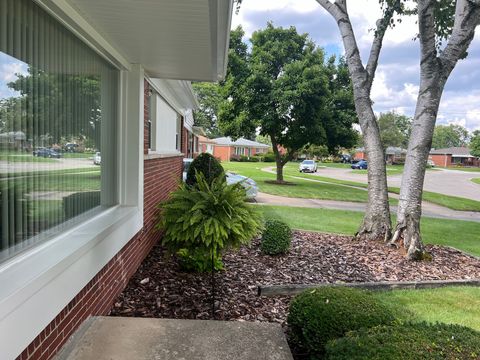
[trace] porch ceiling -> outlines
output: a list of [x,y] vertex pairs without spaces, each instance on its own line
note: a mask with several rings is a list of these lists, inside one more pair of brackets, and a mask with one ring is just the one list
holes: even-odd
[[215,81],[225,76],[226,60],[233,0],[73,0],[66,1],[131,63],[142,63],[150,77],[190,80]]

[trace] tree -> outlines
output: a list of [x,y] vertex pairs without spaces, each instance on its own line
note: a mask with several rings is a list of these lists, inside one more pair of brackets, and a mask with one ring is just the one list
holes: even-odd
[[[243,78],[243,74],[249,74],[244,83],[237,82],[236,92],[229,92],[226,103],[220,118],[226,133],[234,137],[245,136],[258,130],[260,134],[270,138],[277,165],[277,182],[283,183],[283,166],[294,157],[297,151],[307,144],[325,145],[330,149],[355,143],[350,137],[356,135],[351,127],[355,115],[352,107],[349,113],[343,109],[348,109],[349,99],[345,94],[350,88],[350,84],[340,72],[333,59],[326,65],[323,52],[309,41],[306,34],[299,35],[294,27],[286,29],[268,23],[266,29],[254,32],[251,41],[252,45],[251,52],[246,58],[249,71],[245,71],[238,76],[233,72],[227,75],[227,80]],[[245,59],[242,52],[239,57]],[[236,46],[241,50],[247,48]]]
[[200,106],[198,109],[194,111],[195,126],[199,126],[205,129],[208,136],[212,138],[219,137],[224,135],[218,127],[218,113],[222,99],[220,85],[217,83],[200,82],[192,84]]
[[480,130],[475,130],[472,135],[471,140],[469,146],[471,154],[472,155],[476,157],[480,157]]
[[368,200],[367,207],[363,221],[357,233],[357,237],[376,240],[380,239],[385,241],[390,238],[392,229],[388,197],[385,156],[380,136],[380,132],[372,106],[372,101],[370,95],[372,85],[379,59],[385,33],[392,22],[395,14],[404,11],[400,0],[394,0],[380,1],[384,6],[383,17],[377,21],[370,53],[366,66],[363,65],[356,39],[347,8],[347,0],[337,0],[333,2],[326,0],[316,0],[335,20],[341,33],[346,55],[346,61],[353,85],[353,91],[355,98],[355,107],[363,137],[363,141],[369,161],[368,172]]
[[451,124],[449,125],[439,125],[435,126],[432,141],[432,148],[438,149],[441,148],[458,147],[467,145],[469,135],[467,129],[460,125]]
[[[418,25],[421,54],[420,65],[420,85],[404,171],[402,178],[396,228],[391,243],[402,247],[406,250],[408,259],[421,259],[424,255],[424,248],[421,238],[420,227],[422,192],[426,166],[431,145],[440,101],[446,83],[451,73],[458,61],[466,56],[468,48],[474,36],[475,29],[480,22],[480,0],[435,1],[431,0],[417,0]],[[443,41],[447,44],[441,47]]]
[[388,146],[406,148],[408,144],[408,139],[410,134],[411,128],[411,118],[407,117],[408,116],[398,114],[393,111],[391,112],[383,113],[379,115],[378,122],[383,147],[385,150]]

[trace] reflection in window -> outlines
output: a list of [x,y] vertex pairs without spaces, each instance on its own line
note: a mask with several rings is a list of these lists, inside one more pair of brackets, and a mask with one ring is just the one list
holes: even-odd
[[110,65],[33,2],[26,0],[0,0],[0,129],[0,261],[31,245],[50,237],[105,206],[116,204],[115,155],[115,125],[118,71]]

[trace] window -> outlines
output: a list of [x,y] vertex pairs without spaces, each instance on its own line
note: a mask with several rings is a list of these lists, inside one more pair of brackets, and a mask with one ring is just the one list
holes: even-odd
[[55,235],[99,210],[117,204],[116,163],[116,120],[118,71],[92,50],[32,1],[24,0],[1,0],[0,5],[0,138],[0,248],[0,262],[12,256],[19,251]]
[[245,153],[245,148],[241,147],[235,147],[235,150],[234,148],[235,155],[239,156],[243,156]]
[[152,90],[152,94],[149,98],[151,102],[151,106],[150,117],[152,125],[152,141],[150,149],[158,153],[166,154],[179,152],[180,141],[179,140],[181,121],[179,114],[156,92]]

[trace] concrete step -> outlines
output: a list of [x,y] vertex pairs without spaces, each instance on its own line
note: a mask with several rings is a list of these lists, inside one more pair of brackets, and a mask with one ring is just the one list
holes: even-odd
[[85,321],[57,356],[56,360],[198,360],[293,360],[280,324],[271,323],[194,320],[106,317],[91,317]]

